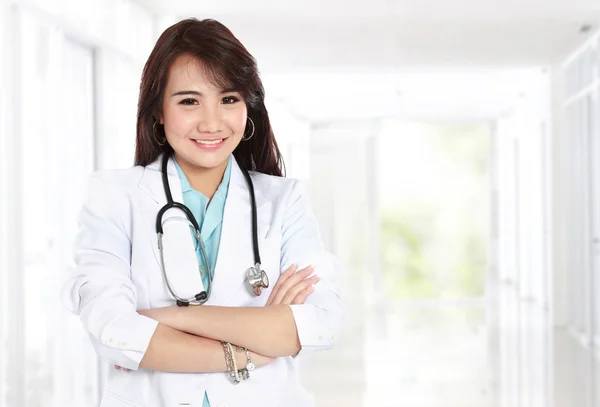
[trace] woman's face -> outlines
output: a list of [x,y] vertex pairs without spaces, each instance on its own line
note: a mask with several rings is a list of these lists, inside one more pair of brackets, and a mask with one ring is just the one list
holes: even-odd
[[209,81],[201,64],[196,60],[188,56],[180,56],[171,65],[162,103],[162,111],[160,122],[164,127],[166,138],[173,149],[180,165],[193,166],[199,169],[210,169],[225,166],[229,156],[241,141],[246,126],[247,114],[247,107],[240,93],[233,90],[224,90],[216,87]]

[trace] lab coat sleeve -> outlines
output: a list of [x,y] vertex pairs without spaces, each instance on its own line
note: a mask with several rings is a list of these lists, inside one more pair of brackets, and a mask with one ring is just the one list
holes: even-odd
[[338,338],[341,327],[343,312],[343,306],[340,291],[340,283],[341,265],[339,260],[325,249],[321,238],[317,221],[313,213],[309,199],[305,195],[303,186],[299,181],[295,180],[285,214],[282,233],[281,261],[282,271],[292,264],[297,264],[300,269],[312,264],[315,272],[320,278],[313,292],[306,300],[304,304],[290,304],[294,316],[301,347],[299,355],[307,352],[327,349],[331,348]]
[[136,289],[131,279],[130,273],[131,241],[126,230],[123,214],[129,210],[129,201],[123,192],[119,193],[118,188],[104,181],[100,172],[90,176],[88,196],[79,216],[79,231],[76,237],[74,254],[75,268],[63,286],[62,301],[68,310],[79,316],[85,328],[91,336],[92,343],[99,357],[106,361],[133,370],[137,370],[155,330],[158,322],[137,313]]

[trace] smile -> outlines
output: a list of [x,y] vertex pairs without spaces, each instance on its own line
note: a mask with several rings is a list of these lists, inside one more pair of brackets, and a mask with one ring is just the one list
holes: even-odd
[[207,151],[211,151],[216,150],[223,146],[228,138],[226,137],[227,138],[215,139],[206,140],[200,139],[191,139],[191,140],[195,145],[203,150]]
[[224,137],[223,139],[211,140],[204,140],[194,139],[195,142],[201,144],[209,145],[213,145],[218,144],[225,140]]

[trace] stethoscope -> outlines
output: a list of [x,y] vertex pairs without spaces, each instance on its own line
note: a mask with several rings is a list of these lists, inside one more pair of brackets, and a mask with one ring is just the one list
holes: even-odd
[[[201,238],[200,229],[198,224],[190,209],[183,204],[178,202],[174,202],[171,193],[167,173],[167,167],[170,153],[163,154],[162,169],[162,181],[168,203],[162,207],[157,214],[156,223],[156,230],[161,263],[161,268],[164,280],[171,294],[176,300],[178,306],[199,305],[204,304],[209,298],[211,294],[213,278],[204,244]],[[181,297],[176,293],[171,285],[167,276],[164,260],[162,239],[163,235],[163,225],[162,218],[165,212],[170,209],[179,209],[183,211],[187,220],[194,229],[194,234],[199,243],[208,274],[208,289],[200,292],[193,297],[186,299]],[[240,168],[245,178],[248,187],[251,200],[252,218],[254,265],[247,270],[246,278],[251,289],[257,297],[260,295],[263,288],[269,288],[269,280],[266,272],[262,270],[258,244],[257,217],[257,211],[253,183],[247,170],[240,165]],[[199,264],[199,271],[202,273],[201,265]]]

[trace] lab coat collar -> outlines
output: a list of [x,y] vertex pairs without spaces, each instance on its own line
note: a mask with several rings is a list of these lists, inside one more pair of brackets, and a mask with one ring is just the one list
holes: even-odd
[[[232,162],[230,179],[226,207],[231,201],[231,205],[238,209],[250,211],[250,199],[245,178],[235,157],[232,155]],[[151,198],[157,203],[166,204],[166,198],[164,188],[162,184],[161,172],[162,156],[145,167],[144,172],[139,182],[138,186]],[[167,172],[172,195],[174,200],[179,202],[183,202],[182,195],[182,187],[175,164],[173,156],[171,156],[167,165]],[[270,204],[260,189],[255,186],[255,195],[258,209]],[[232,192],[235,198],[230,199]]]

